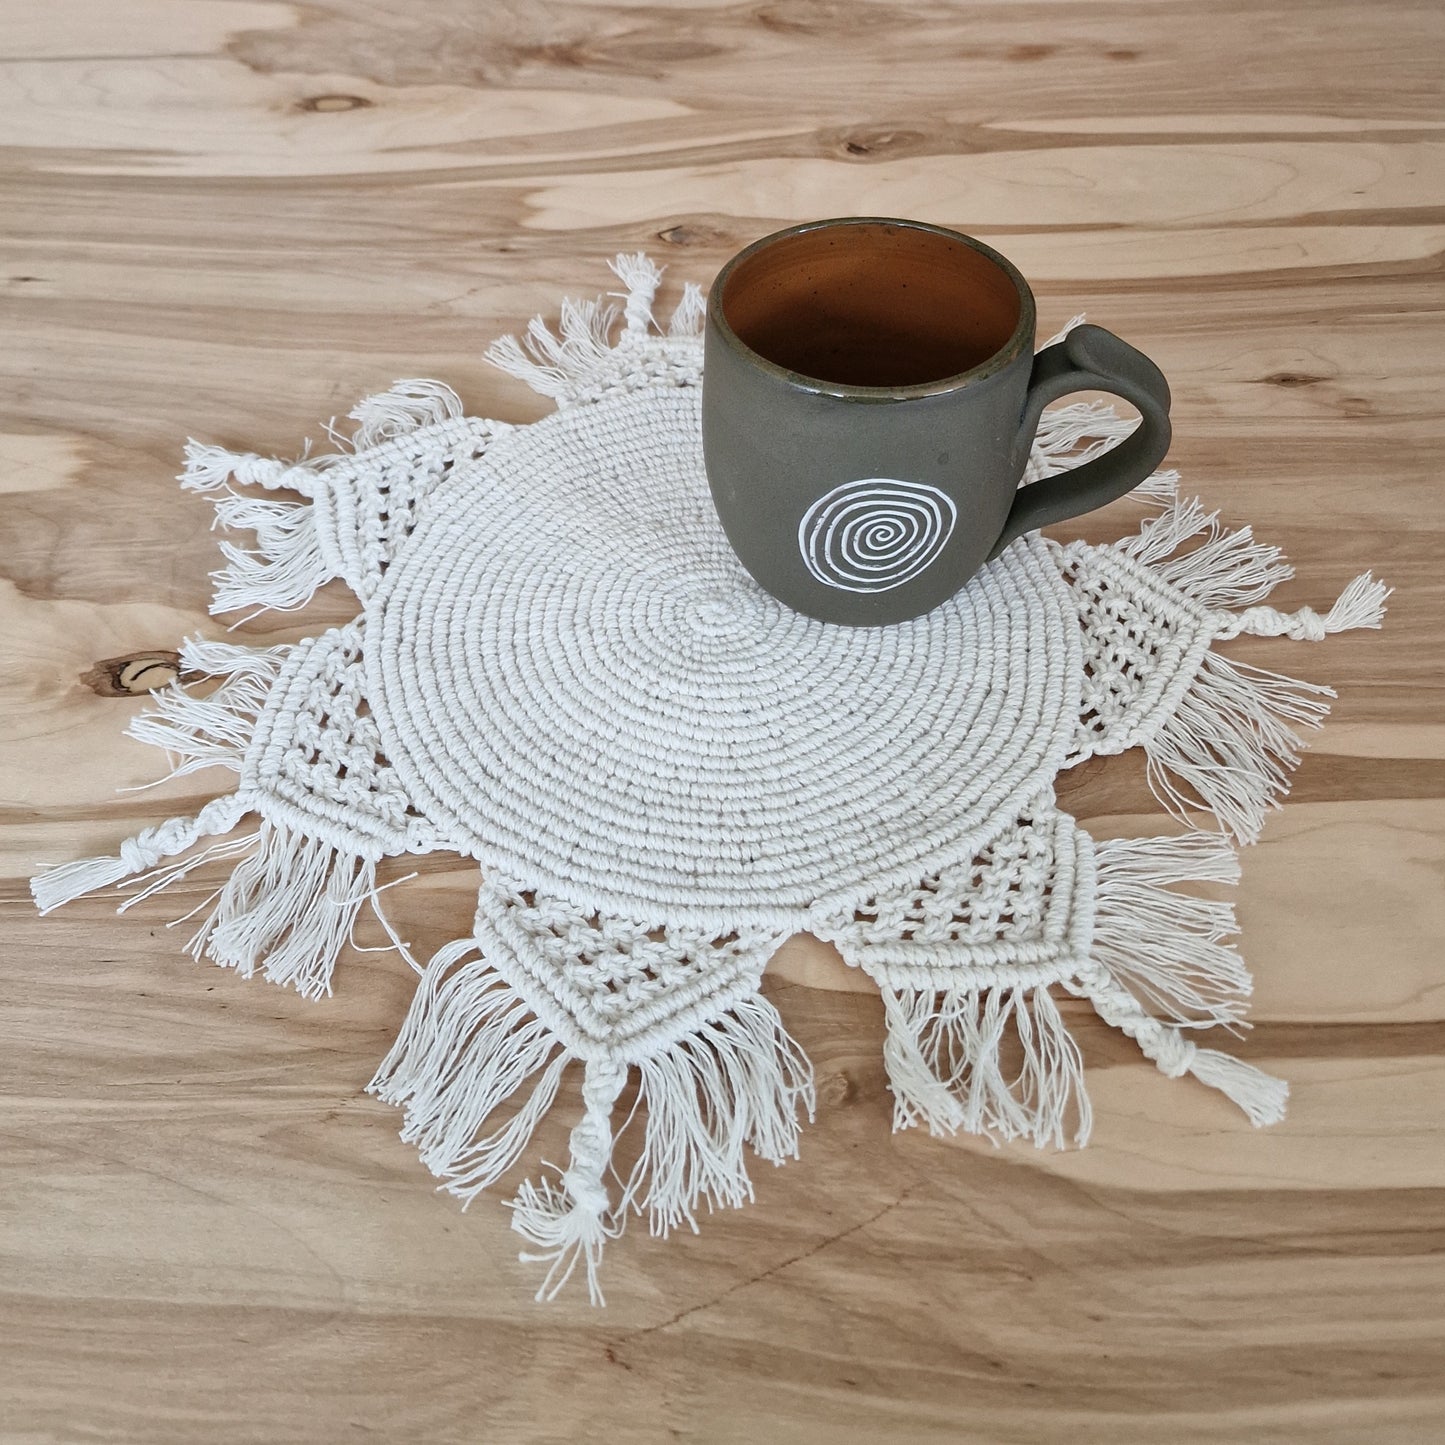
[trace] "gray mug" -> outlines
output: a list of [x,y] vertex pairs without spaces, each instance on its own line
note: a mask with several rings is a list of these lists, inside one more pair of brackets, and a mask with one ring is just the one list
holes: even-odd
[[[1169,388],[1150,359],[1102,328],[1085,324],[1034,356],[1035,301],[1021,273],[996,250],[956,231],[912,220],[851,217],[811,222],[765,236],[728,261],[711,288],[706,315],[702,410],[703,457],[715,506],[732,547],[755,581],[787,606],[821,621],[882,626],[922,615],[952,596],[984,565],[1024,532],[1097,508],[1133,489],[1156,469],[1170,445]],[[1019,489],[1041,413],[1054,400],[1081,389],[1112,392],[1136,406],[1143,420],[1131,436],[1101,457]]]

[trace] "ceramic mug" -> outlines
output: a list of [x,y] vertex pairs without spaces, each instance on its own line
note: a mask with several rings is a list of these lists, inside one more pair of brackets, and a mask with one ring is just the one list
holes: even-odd
[[[1035,356],[1035,301],[1025,279],[1005,257],[980,241],[940,226],[889,218],[851,217],[810,222],[763,237],[726,263],[710,290],[705,327],[702,434],[707,477],[719,517],[738,558],[761,586],[792,609],[824,621],[852,625],[889,625],[921,615],[948,599],[990,560],[1024,532],[1097,508],[1134,488],[1155,470],[1170,445],[1169,388],[1150,359],[1101,327],[1083,324]],[[1054,477],[1019,488],[1042,410],[1060,397],[1081,390],[1109,391],[1135,405],[1143,421],[1114,450]]]

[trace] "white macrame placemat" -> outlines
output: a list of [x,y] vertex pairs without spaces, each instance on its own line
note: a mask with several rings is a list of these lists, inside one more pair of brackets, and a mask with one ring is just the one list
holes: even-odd
[[[1091,1124],[1081,1059],[1056,999],[1082,998],[1170,1076],[1189,1074],[1231,1097],[1257,1125],[1282,1117],[1286,1085],[1196,1040],[1207,1027],[1240,1025],[1251,979],[1232,945],[1233,909],[1188,889],[1237,877],[1236,843],[1255,839],[1309,728],[1322,721],[1328,690],[1228,660],[1215,645],[1243,632],[1307,640],[1381,622],[1386,590],[1366,573],[1326,612],[1278,613],[1263,600],[1291,571],[1278,552],[1175,495],[1175,474],[1158,473],[1141,492],[1157,509],[1134,534],[1106,546],[1023,538],[940,609],[888,629],[835,627],[792,613],[756,586],[730,550],[709,499],[699,438],[702,293],[690,284],[665,333],[652,318],[660,271],[640,254],[613,262],[625,293],[564,306],[557,336],[539,320],[488,355],[557,403],[556,413],[528,427],[469,417],[446,385],[408,380],[358,406],[349,450],[292,464],[191,443],[182,485],[213,498],[220,526],[255,533],[252,546],[224,540],[213,613],[300,609],[324,581],[342,578],[361,602],[356,620],[286,647],[189,640],[182,667],[213,681],[161,692],[130,732],[169,751],[178,773],[218,764],[239,774],[233,791],[123,843],[117,856],[60,865],[34,880],[42,912],[93,889],[125,883],[127,908],[212,859],[235,865],[189,945],[193,955],[323,996],[383,857],[448,850],[479,862],[476,918],[426,965],[401,1033],[370,1088],[405,1111],[403,1134],[450,1191],[467,1201],[517,1164],[570,1067],[580,1070],[582,1103],[561,1177],[521,1183],[512,1215],[551,1297],[582,1262],[594,1300],[602,1246],[637,1211],[660,1233],[751,1196],[745,1156],[791,1158],[815,1101],[810,1066],[759,987],[768,958],[793,933],[811,931],[875,981],[883,998],[895,1125],[1084,1144]],[[1184,824],[1212,814],[1218,829],[1097,843],[1054,802],[1060,770],[1132,747],[1144,748],[1155,793]],[[1097,402],[1047,414],[1027,481],[1114,445],[1130,427]],[[612,1159],[628,1077],[636,1080],[642,1141],[625,1176]]]

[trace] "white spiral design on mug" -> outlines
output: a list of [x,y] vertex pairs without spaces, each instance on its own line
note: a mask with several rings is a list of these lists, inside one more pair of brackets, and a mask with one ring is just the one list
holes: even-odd
[[799,549],[810,574],[825,585],[853,592],[885,591],[900,586],[917,576],[935,560],[953,532],[957,517],[956,505],[946,493],[931,485],[886,478],[867,478],[841,484],[817,499],[803,516],[798,533]]

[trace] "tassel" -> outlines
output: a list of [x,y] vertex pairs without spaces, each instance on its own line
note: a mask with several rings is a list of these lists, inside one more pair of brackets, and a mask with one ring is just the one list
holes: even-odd
[[585,1113],[570,1135],[570,1164],[556,1185],[544,1180],[539,1186],[525,1180],[513,1205],[512,1227],[533,1247],[518,1254],[523,1263],[543,1263],[549,1266],[535,1297],[540,1302],[553,1300],[571,1278],[580,1260],[585,1265],[590,1301],[595,1307],[606,1304],[597,1278],[604,1242],[621,1234],[621,1224],[611,1221],[605,1175],[610,1165],[613,1142],[610,1116],[627,1078],[627,1066],[610,1059],[598,1058],[587,1061],[582,1092]]
[[620,254],[609,263],[610,268],[628,288],[624,301],[625,328],[630,334],[645,335],[657,329],[651,310],[662,276],[661,269],[643,252],[632,254]]
[[1381,628],[1386,610],[1385,605],[1393,590],[1384,583],[1374,578],[1370,571],[1357,576],[1347,585],[1322,621],[1323,631],[1328,634],[1351,630]]
[[1153,1012],[1187,1028],[1240,1022],[1253,982],[1237,951],[1224,942],[1238,931],[1232,904],[1176,891],[1171,885],[1188,882],[1237,883],[1240,871],[1237,853],[1220,834],[1197,832],[1182,837],[1109,840],[1096,845],[1097,881],[1092,957],[1114,978],[1143,1000]]
[[184,852],[196,839],[189,831],[168,836],[166,831],[192,824],[189,819],[172,819],[156,828],[146,830],[121,844],[121,852],[116,856],[98,856],[58,865],[39,874],[31,880],[31,892],[41,917],[83,895],[116,885],[134,874],[144,872],[167,854],[166,849]]
[[1282,1121],[1286,1113],[1290,1087],[1286,1082],[1223,1052],[1193,1046],[1194,1051],[1187,1068],[1199,1081],[1221,1092],[1241,1109],[1255,1127],[1265,1127]]
[[451,387],[439,381],[413,378],[394,381],[390,390],[363,399],[348,415],[359,424],[351,439],[351,445],[358,451],[413,433],[425,427],[459,419],[464,416],[463,403]]
[[[185,852],[201,838],[229,832],[246,812],[246,805],[233,797],[224,797],[207,804],[194,818],[173,818],[121,842],[119,854],[113,857],[96,857],[62,864],[41,873],[31,880],[32,896],[42,916],[83,895],[116,884],[154,868],[163,860]],[[174,872],[180,877],[202,860],[197,858]]]
[[1101,969],[1083,978],[1079,987],[1105,1022],[1132,1037],[1166,1077],[1177,1078],[1188,1072],[1235,1103],[1257,1128],[1277,1123],[1284,1117],[1289,1091],[1288,1084],[1226,1053],[1198,1047],[1179,1030],[1150,1017],[1131,993]]
[[1157,799],[1175,816],[1187,823],[1192,809],[1202,805],[1217,817],[1222,828],[1243,843],[1256,841],[1267,815],[1287,789],[1289,772],[1297,765],[1303,741],[1299,728],[1316,729],[1326,716],[1334,690],[1226,659],[1212,651],[1204,652],[1197,674],[1155,734],[1145,741],[1149,783]]
[[[1084,1086],[1081,1056],[1047,988],[1000,987],[951,991],[896,989],[880,982],[887,1026],[884,1057],[895,1102],[894,1129],[924,1123],[934,1135],[951,1135],[961,1130],[1009,1139],[1030,1137],[1037,1147],[1063,1147],[1070,1111],[1075,1115],[1074,1143],[1083,1146],[1091,1129],[1091,1110]],[[1022,1049],[1022,1064],[1012,1079],[1005,1074],[1001,1056],[1005,1037],[1011,1029]]]
[[1393,590],[1367,572],[1352,579],[1324,617],[1308,606],[1288,614],[1267,606],[1255,606],[1230,618],[1217,635],[1222,639],[1232,638],[1242,633],[1259,636],[1286,636],[1297,641],[1321,641],[1328,635],[1349,630],[1381,628],[1386,609],[1385,603]]
[[311,464],[289,463],[251,453],[237,453],[218,446],[203,444],[189,438],[184,448],[185,466],[177,478],[184,489],[204,494],[230,489],[229,482],[269,489],[289,489],[311,496],[317,479]]
[[342,947],[350,940],[361,906],[375,896],[375,861],[344,852],[323,839],[303,835],[265,821],[249,854],[238,862],[207,918],[188,943],[187,951],[198,960],[204,955],[250,979],[259,966],[268,982],[294,987],[306,999],[330,995],[332,974]]
[[[476,940],[467,937],[439,950],[425,969],[397,1040],[367,1089],[382,1100],[404,1108],[403,1140],[417,1144],[422,1161],[450,1193],[468,1203],[513,1165],[555,1098],[568,1057],[559,1039],[504,978],[477,954]],[[483,1134],[492,1114],[530,1083],[531,1088],[515,1115]]]

